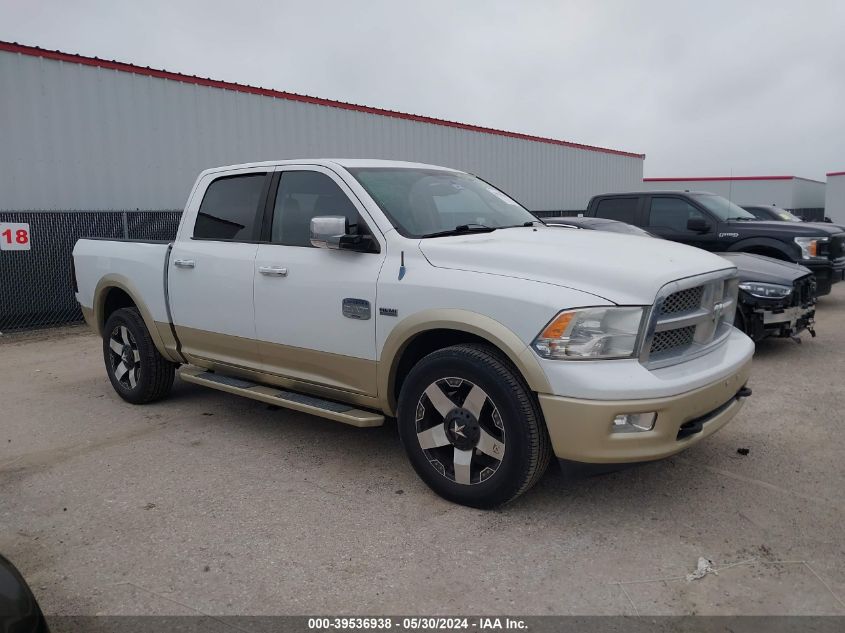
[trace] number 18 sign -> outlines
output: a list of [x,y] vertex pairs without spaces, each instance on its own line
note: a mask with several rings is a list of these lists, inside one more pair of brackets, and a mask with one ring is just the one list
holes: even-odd
[[26,223],[0,223],[0,251],[11,250],[30,250],[31,246],[30,239],[30,226]]

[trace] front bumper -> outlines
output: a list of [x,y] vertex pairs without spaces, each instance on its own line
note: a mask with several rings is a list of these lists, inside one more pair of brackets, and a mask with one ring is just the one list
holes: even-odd
[[804,261],[799,261],[800,264],[811,270],[816,280],[817,286],[817,296],[823,296],[831,293],[832,285],[845,279],[845,258],[840,258],[836,260]]
[[795,335],[808,328],[814,326],[815,306],[804,307],[800,306],[794,306],[779,312],[764,310],[759,313],[762,318],[763,326],[765,331],[768,335],[779,336],[788,336]]
[[[732,419],[742,407],[743,399],[740,391],[748,380],[751,364],[750,358],[731,374],[711,384],[678,395],[646,399],[599,401],[540,394],[539,399],[556,457],[570,461],[597,464],[613,464],[649,461],[664,458],[684,450],[720,429]],[[613,420],[617,415],[652,411],[657,412],[654,428],[649,431],[620,433],[613,431]]]
[[759,341],[767,337],[786,337],[795,336],[808,329],[813,332],[815,313],[815,299],[807,304],[787,307],[762,305],[765,302],[742,301],[739,308],[745,323],[746,333],[755,341]]

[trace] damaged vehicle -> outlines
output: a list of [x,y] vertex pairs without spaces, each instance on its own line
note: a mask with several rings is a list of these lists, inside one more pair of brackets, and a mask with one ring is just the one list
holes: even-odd
[[[768,337],[791,338],[800,343],[799,334],[805,330],[815,337],[814,322],[817,293],[815,280],[810,270],[803,266],[760,255],[745,253],[717,253],[736,266],[739,274],[739,296],[734,325],[745,333],[756,342]],[[643,229],[623,222],[598,217],[557,217],[544,220],[548,225],[656,237]]]
[[816,297],[816,282],[810,270],[800,265],[782,261],[760,255],[745,253],[719,253],[736,265],[739,272],[739,301],[734,324],[756,342],[770,336],[783,338],[788,337],[800,342],[799,334],[806,329],[815,338],[814,324]]

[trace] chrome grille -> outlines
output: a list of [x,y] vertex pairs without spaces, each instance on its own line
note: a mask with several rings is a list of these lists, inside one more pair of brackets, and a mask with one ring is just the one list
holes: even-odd
[[725,340],[731,331],[737,302],[738,282],[735,271],[721,271],[677,281],[665,285],[658,293],[645,334],[640,355],[640,362],[650,369],[654,369],[679,363],[705,353]]
[[657,354],[662,352],[673,351],[688,347],[693,341],[695,333],[695,326],[688,326],[679,329],[663,331],[656,333],[652,342],[650,350],[650,354]]
[[700,308],[704,291],[704,286],[699,286],[670,294],[664,301],[660,311],[662,315],[679,313]]

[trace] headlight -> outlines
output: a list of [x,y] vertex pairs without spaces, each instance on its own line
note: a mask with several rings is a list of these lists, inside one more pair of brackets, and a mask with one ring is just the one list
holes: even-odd
[[560,312],[543,330],[531,345],[541,357],[551,359],[594,359],[629,358],[636,355],[638,336],[645,309],[641,307],[595,307]]
[[777,284],[758,282],[743,282],[739,284],[740,288],[755,297],[767,299],[779,299],[787,297],[792,291],[792,287]]
[[794,242],[801,248],[802,258],[807,259],[819,256],[820,254],[820,244],[827,242],[830,238],[822,237],[818,238],[802,237],[795,237]]

